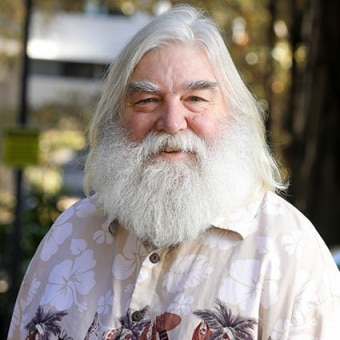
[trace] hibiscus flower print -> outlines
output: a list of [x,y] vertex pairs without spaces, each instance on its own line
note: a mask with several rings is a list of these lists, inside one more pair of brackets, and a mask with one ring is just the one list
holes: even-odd
[[268,237],[264,236],[259,236],[257,239],[257,249],[260,254],[266,254],[273,253],[273,252],[275,249],[275,245],[273,241]]
[[182,315],[189,315],[191,312],[191,306],[194,302],[195,299],[194,296],[186,296],[183,294],[179,294],[174,298],[174,302],[168,307],[168,312],[174,313]]
[[277,321],[274,327],[274,331],[271,337],[272,340],[276,340],[288,338],[290,322],[290,320],[283,321],[281,319]]
[[108,290],[105,295],[100,297],[98,302],[98,306],[97,310],[98,314],[105,315],[109,313],[112,307],[114,300],[113,294],[111,290]]
[[[296,279],[298,283],[299,287],[296,298],[296,306],[293,312],[291,323],[292,323],[292,328],[296,327],[300,327],[306,324],[308,314],[315,304],[317,288],[314,283],[309,272],[301,270],[297,273],[297,277]],[[308,321],[311,322],[310,318]]]
[[84,310],[86,308],[86,304],[82,304],[79,300],[79,295],[85,295],[89,293],[91,289],[95,286],[94,273],[91,269],[95,266],[96,262],[93,257],[93,250],[86,250],[73,260],[69,259],[61,262],[55,266],[49,274],[48,281],[46,288],[41,300],[40,305],[49,304],[59,310],[65,310],[71,307],[72,304],[76,304],[80,310]]
[[[278,295],[278,281],[272,280],[270,274],[268,278],[265,274],[261,276],[261,271],[260,262],[257,260],[240,260],[232,264],[229,274],[223,282],[219,292],[219,298],[224,301],[230,304],[237,304],[242,310],[251,311],[255,314],[259,304],[266,308],[273,304],[277,299]],[[263,296],[263,300],[260,302],[261,290],[268,292]],[[280,277],[279,272],[275,274],[278,279]]]
[[96,231],[93,236],[93,239],[96,243],[101,244],[112,244],[113,242],[113,237],[109,230],[109,224],[107,220],[103,225],[102,223],[101,229]]
[[220,230],[216,229],[213,233],[208,234],[206,239],[204,240],[203,244],[208,247],[211,248],[218,248],[222,250],[228,250],[236,246],[240,241],[239,237],[232,234],[225,238],[226,232],[225,230]]
[[301,257],[305,236],[302,232],[298,231],[293,231],[288,235],[283,236],[282,240],[282,244],[287,254],[294,256],[299,259]]
[[78,217],[82,218],[86,218],[97,210],[97,208],[93,202],[92,203],[89,199],[85,199],[81,201],[80,200],[80,204],[76,204],[74,208],[75,208],[75,213]]
[[265,214],[273,216],[283,215],[284,213],[284,206],[281,198],[278,198],[276,197],[271,193],[266,194],[272,196],[269,200],[268,198],[263,202],[265,202],[262,208]]
[[141,267],[141,259],[145,257],[146,255],[144,248],[140,242],[139,242],[135,236],[129,235],[124,248],[122,254],[118,254],[115,258],[112,268],[112,273],[115,278],[119,280],[124,280],[128,278],[137,271],[139,271]]
[[59,226],[55,225],[44,241],[40,257],[42,261],[48,261],[53,255],[57,253],[58,250],[60,245],[62,245],[72,232],[73,227],[71,223],[66,223]]
[[189,288],[193,288],[199,286],[213,271],[213,267],[209,264],[207,256],[201,255],[187,255],[176,260],[171,267],[168,273],[163,276],[163,285],[168,291],[172,293],[180,292],[184,290]]

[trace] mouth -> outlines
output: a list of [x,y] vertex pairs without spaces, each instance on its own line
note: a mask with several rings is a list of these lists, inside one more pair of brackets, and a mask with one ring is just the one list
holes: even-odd
[[179,138],[182,136],[174,136],[162,135],[156,137],[159,139],[152,140],[148,141],[145,149],[148,158],[155,159],[173,161],[183,161],[196,159],[200,153],[198,151],[204,149],[200,146],[199,141],[196,141],[197,144],[195,145],[195,140],[191,140],[190,138]]
[[170,161],[186,160],[191,159],[194,155],[193,153],[187,150],[181,148],[168,146],[166,146],[160,150],[157,155],[157,156]]
[[169,147],[171,146],[167,146],[162,150],[161,151],[161,152],[172,153],[185,152],[182,150],[177,148]]

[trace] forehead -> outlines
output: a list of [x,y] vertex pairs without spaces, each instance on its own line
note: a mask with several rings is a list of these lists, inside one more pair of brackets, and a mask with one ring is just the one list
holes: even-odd
[[198,80],[218,81],[210,61],[205,50],[201,47],[189,45],[181,43],[171,43],[153,50],[147,53],[140,61],[135,68],[130,79],[132,81],[149,81],[160,86],[178,86],[182,84]]

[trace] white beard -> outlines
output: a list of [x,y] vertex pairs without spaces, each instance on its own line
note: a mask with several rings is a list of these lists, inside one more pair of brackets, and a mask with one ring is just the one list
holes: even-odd
[[[247,203],[255,190],[256,176],[253,167],[251,151],[247,151],[249,131],[235,127],[239,124],[234,121],[234,127],[227,127],[212,145],[208,145],[193,133],[188,131],[173,136],[165,133],[150,134],[141,143],[133,143],[128,140],[126,132],[118,124],[107,128],[106,134],[97,151],[96,160],[87,169],[91,186],[95,193],[98,204],[105,210],[111,220],[116,220],[128,230],[133,232],[143,241],[151,242],[155,247],[172,246],[193,240],[210,228],[212,222],[221,216],[226,217],[234,211]],[[165,145],[193,152],[194,156],[189,160],[170,161],[156,156],[159,151],[164,149]]]

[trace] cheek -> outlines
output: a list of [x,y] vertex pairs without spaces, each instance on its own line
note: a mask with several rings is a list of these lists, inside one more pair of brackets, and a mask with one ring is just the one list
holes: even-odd
[[153,126],[153,122],[150,118],[145,116],[141,114],[137,115],[134,115],[122,117],[121,122],[122,126],[124,126],[127,130],[129,134],[131,139],[134,141],[142,140],[152,130]]
[[212,141],[216,136],[219,130],[220,123],[216,116],[215,115],[211,116],[207,116],[203,114],[204,115],[196,115],[192,117],[191,118],[188,122],[189,128],[198,136],[203,139],[207,141]]

